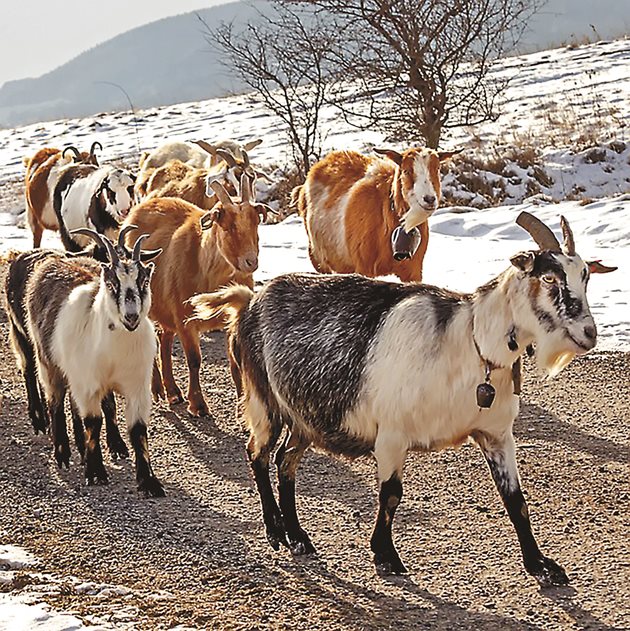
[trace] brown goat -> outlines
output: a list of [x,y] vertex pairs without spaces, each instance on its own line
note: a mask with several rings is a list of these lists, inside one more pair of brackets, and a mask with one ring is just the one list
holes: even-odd
[[[33,247],[39,249],[44,229],[56,231],[59,229],[57,217],[53,205],[53,192],[63,169],[73,163],[80,163],[98,165],[98,161],[94,152],[97,147],[102,148],[99,142],[94,142],[89,152],[79,152],[74,146],[68,146],[62,150],[50,147],[46,147],[39,150],[30,158],[26,157],[23,161],[26,167],[25,182],[25,195],[27,220],[33,234]],[[66,156],[67,151],[71,151],[74,155],[72,159]]]
[[232,200],[219,181],[209,184],[219,200],[210,211],[205,212],[196,206],[183,200],[169,197],[149,199],[134,207],[123,225],[136,225],[142,234],[150,234],[145,247],[153,249],[162,248],[163,252],[157,261],[151,284],[153,298],[150,316],[162,329],[159,334],[162,376],[156,366],[154,370],[153,393],[155,397],[166,395],[170,404],[183,402],[182,394],[173,377],[171,353],[175,334],[179,335],[189,367],[188,410],[193,416],[207,416],[208,409],[202,394],[199,379],[201,359],[199,341],[201,332],[222,329],[223,318],[205,322],[190,320],[193,311],[188,302],[194,294],[213,291],[233,281],[253,287],[253,273],[258,267],[258,233],[259,215],[265,216],[270,207],[252,201],[249,179],[244,175],[241,182],[242,200]]

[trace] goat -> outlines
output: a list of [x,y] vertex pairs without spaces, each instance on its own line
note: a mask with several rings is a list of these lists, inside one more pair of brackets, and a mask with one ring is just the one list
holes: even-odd
[[[127,256],[106,237],[89,229],[80,229],[81,234],[90,236],[108,252],[109,262],[102,265],[90,258],[53,256],[43,258],[27,276],[24,299],[27,337],[33,344],[39,380],[45,394],[50,415],[55,453],[69,452],[64,409],[65,394],[68,390],[85,429],[85,476],[88,484],[108,482],[99,443],[102,399],[114,390],[126,398],[126,417],[130,440],[135,453],[136,475],[139,490],[150,496],[164,496],[163,487],[154,474],[149,461],[147,427],[151,409],[151,372],[156,350],[155,330],[147,315],[151,306],[150,278],[153,271],[153,263],[143,264],[141,260],[143,235],[136,241],[131,255]],[[145,259],[157,256],[160,252],[145,252]]]
[[[394,274],[404,281],[421,281],[423,260],[427,249],[429,237],[428,219],[438,207],[441,195],[440,164],[458,152],[437,152],[426,148],[405,150],[402,154],[392,150],[374,149],[387,158],[372,157],[351,151],[334,151],[310,168],[304,184],[295,191],[292,197],[297,203],[299,213],[304,219],[309,241],[309,254],[313,265],[318,272],[358,273],[372,277]],[[397,261],[392,257],[391,235],[400,223],[409,234],[416,226],[420,234],[419,249],[407,260]]]
[[148,246],[163,249],[152,280],[153,300],[150,317],[160,325],[159,335],[162,376],[156,368],[154,373],[153,394],[157,397],[165,394],[171,404],[183,402],[182,394],[173,377],[171,356],[174,336],[178,335],[185,353],[189,369],[188,412],[195,416],[206,416],[209,412],[201,390],[199,375],[201,360],[199,342],[201,332],[223,328],[222,318],[202,323],[188,320],[193,312],[187,301],[196,293],[212,291],[232,281],[253,287],[253,273],[258,267],[258,233],[259,215],[265,217],[270,208],[263,204],[253,202],[248,178],[243,174],[241,182],[242,200],[232,200],[223,186],[215,181],[209,185],[220,201],[211,210],[205,213],[193,204],[174,198],[156,198],[145,201],[133,208],[125,223],[137,225],[141,231],[149,233]]
[[[20,254],[13,252],[7,258],[10,264],[5,283],[6,309],[9,326],[9,336],[16,361],[25,381],[28,404],[28,412],[35,435],[39,432],[45,433],[49,425],[48,413],[37,377],[36,366],[35,349],[26,329],[26,312],[24,300],[28,277],[32,276],[35,266],[44,260],[64,258],[64,254],[54,250],[37,250]],[[129,454],[127,447],[120,434],[116,421],[116,412],[114,396],[110,393],[102,400],[102,410],[105,418],[107,446],[113,459],[126,458]],[[71,401],[71,408],[76,446],[83,460],[85,447],[82,423],[75,406]],[[59,467],[65,464],[68,468],[70,456],[68,443],[61,443],[55,450],[55,458]]]
[[[74,163],[90,164],[98,167],[98,160],[95,154],[97,148],[103,149],[101,144],[97,141],[92,144],[89,152],[80,152],[73,146],[68,146],[62,151],[58,149],[49,147],[41,149],[31,157],[23,159],[26,167],[25,184],[25,198],[28,223],[33,235],[33,247],[39,249],[44,229],[58,230],[58,225],[53,206],[53,194],[56,183],[63,169]],[[68,151],[72,152],[73,158],[65,157]]]
[[69,251],[78,252],[92,240],[78,232],[75,236],[70,236],[70,232],[86,227],[113,239],[118,232],[119,225],[127,215],[133,203],[135,178],[127,171],[109,166],[97,167],[92,165],[76,164],[66,168],[60,176],[55,187],[53,197],[53,205],[63,245]]
[[[520,356],[531,342],[536,342],[538,362],[553,376],[574,357],[595,347],[597,334],[585,293],[590,272],[614,270],[595,264],[586,264],[577,253],[569,224],[562,218],[564,244],[562,248],[551,230],[533,216],[522,212],[517,222],[533,236],[541,249],[514,255],[509,269],[471,294],[456,293],[428,285],[391,283],[355,275],[284,275],[269,281],[257,295],[242,285],[192,299],[196,318],[205,321],[227,313],[230,365],[251,437],[247,449],[261,501],[267,537],[276,550],[282,543],[297,555],[315,551],[307,533],[301,528],[295,509],[295,472],[305,450],[312,444],[329,452],[354,457],[374,453],[380,483],[379,506],[371,543],[377,570],[382,573],[406,572],[391,539],[392,520],[402,496],[402,473],[408,450],[442,450],[471,438],[480,446],[518,537],[526,570],[542,584],[566,584],[567,574],[555,561],[543,556],[533,536],[517,470],[512,426],[519,410]],[[269,476],[269,457],[285,425],[288,433],[277,454],[279,506],[274,498]]]
[[[136,187],[136,198],[140,200],[173,179],[179,179],[185,172],[180,165],[174,170],[162,169],[174,161],[185,164],[193,169],[207,169],[209,175],[216,174],[223,169],[227,180],[234,186],[234,193],[238,193],[238,184],[242,170],[246,170],[254,182],[256,177],[263,177],[269,179],[262,171],[258,171],[251,165],[247,152],[260,144],[263,140],[257,140],[241,145],[235,141],[227,140],[212,144],[200,140],[193,143],[179,142],[170,142],[156,149],[141,160]],[[150,181],[159,169],[158,181],[150,184]],[[232,170],[237,172],[232,175]]]

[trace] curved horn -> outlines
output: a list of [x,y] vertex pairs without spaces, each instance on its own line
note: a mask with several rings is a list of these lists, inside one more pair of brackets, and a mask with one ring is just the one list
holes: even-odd
[[233,154],[229,151],[225,149],[217,149],[216,154],[223,160],[227,163],[230,168],[234,168],[237,164],[236,160]]
[[217,154],[217,148],[204,140],[194,140],[193,143],[196,144],[208,153],[213,156]]
[[142,242],[149,237],[149,234],[142,234],[136,241],[133,249],[132,256],[132,260],[136,262],[140,262],[141,250]]
[[575,247],[575,243],[573,233],[567,220],[564,216],[561,216],[560,222],[563,235],[563,246],[566,256],[574,256],[576,253]]
[[136,225],[129,224],[122,227],[119,232],[117,245],[125,251],[126,251],[125,240],[127,233],[138,228]]
[[523,210],[516,219],[516,223],[528,232],[538,245],[540,250],[545,250],[560,251],[560,245],[552,230],[541,221],[533,215]]
[[81,159],[81,155],[77,148],[72,145],[67,145],[64,149],[62,153],[62,157],[65,158],[67,150],[68,151],[69,150],[73,152],[75,157],[75,161],[80,161]]
[[261,139],[255,139],[257,140],[250,141],[244,144],[242,148],[246,151],[249,151],[253,149],[262,143],[264,141]]
[[274,182],[267,174],[260,170],[256,169],[253,170],[258,178],[264,179],[269,183],[274,183]]
[[85,228],[82,228],[71,231],[71,234],[81,234],[90,237],[99,245],[107,250],[112,265],[116,265],[119,261],[118,255],[111,241],[105,236],[93,230]]
[[228,193],[223,184],[217,181],[212,181],[208,185],[212,190],[224,206],[228,206],[232,204],[232,201]]
[[246,150],[245,149],[241,149],[242,160],[244,164],[245,169],[246,168],[250,166],[250,160]]
[[242,203],[250,203],[252,195],[251,194],[251,181],[249,176],[243,171],[240,182],[240,190]]
[[104,149],[99,141],[96,141],[92,143],[89,154],[94,157],[94,153],[97,148],[100,152]]

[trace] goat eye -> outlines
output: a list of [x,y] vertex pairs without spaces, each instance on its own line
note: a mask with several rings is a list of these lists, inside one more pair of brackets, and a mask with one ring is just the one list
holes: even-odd
[[545,283],[550,284],[554,284],[555,282],[555,276],[548,274],[542,276],[542,279]]

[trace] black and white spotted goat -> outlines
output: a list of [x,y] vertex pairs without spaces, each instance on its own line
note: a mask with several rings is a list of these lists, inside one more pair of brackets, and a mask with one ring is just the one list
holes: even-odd
[[153,263],[144,264],[142,260],[154,259],[161,251],[141,252],[144,235],[137,240],[132,252],[115,246],[108,238],[86,228],[79,232],[97,241],[108,253],[109,262],[103,265],[88,257],[42,256],[41,261],[26,266],[20,256],[11,263],[11,268],[21,265],[26,274],[24,290],[25,338],[32,344],[39,381],[47,402],[56,454],[68,454],[69,450],[64,407],[65,393],[69,391],[77,416],[82,418],[85,431],[85,475],[89,484],[108,482],[99,442],[102,401],[115,391],[126,399],[126,417],[130,440],[135,453],[137,487],[147,495],[164,496],[163,487],[153,473],[149,460],[147,429],[151,408],[151,375],[157,347],[154,326],[148,318],[151,300],[150,285]]
[[130,172],[110,166],[97,167],[86,164],[74,164],[64,169],[55,186],[53,197],[53,205],[59,226],[61,239],[66,251],[79,252],[92,241],[83,234],[74,232],[82,228],[87,228],[113,239],[117,233],[120,225],[133,206],[135,178]]
[[[613,271],[598,264],[588,265],[577,255],[569,225],[563,218],[564,246],[560,246],[552,231],[533,216],[523,212],[518,221],[534,238],[541,249],[513,255],[510,269],[469,295],[420,284],[395,284],[354,275],[285,275],[268,282],[257,295],[241,285],[193,298],[197,317],[204,319],[223,311],[228,314],[229,356],[244,415],[251,434],[247,449],[260,497],[268,540],[276,550],[283,543],[296,555],[315,551],[295,511],[295,473],[303,453],[312,444],[327,451],[352,457],[374,453],[380,482],[379,507],[371,542],[377,568],[382,573],[406,572],[392,541],[392,520],[402,496],[402,473],[408,451],[440,450],[472,438],[482,450],[518,536],[526,570],[544,584],[565,584],[568,580],[563,568],[541,552],[533,536],[517,470],[512,425],[518,414],[519,358],[529,344],[536,343],[538,362],[554,375],[575,355],[585,353],[596,345],[596,329],[585,294],[591,271]],[[274,496],[268,472],[270,455],[285,426],[287,435],[277,454],[279,506]],[[486,391],[496,390],[490,406]]]

